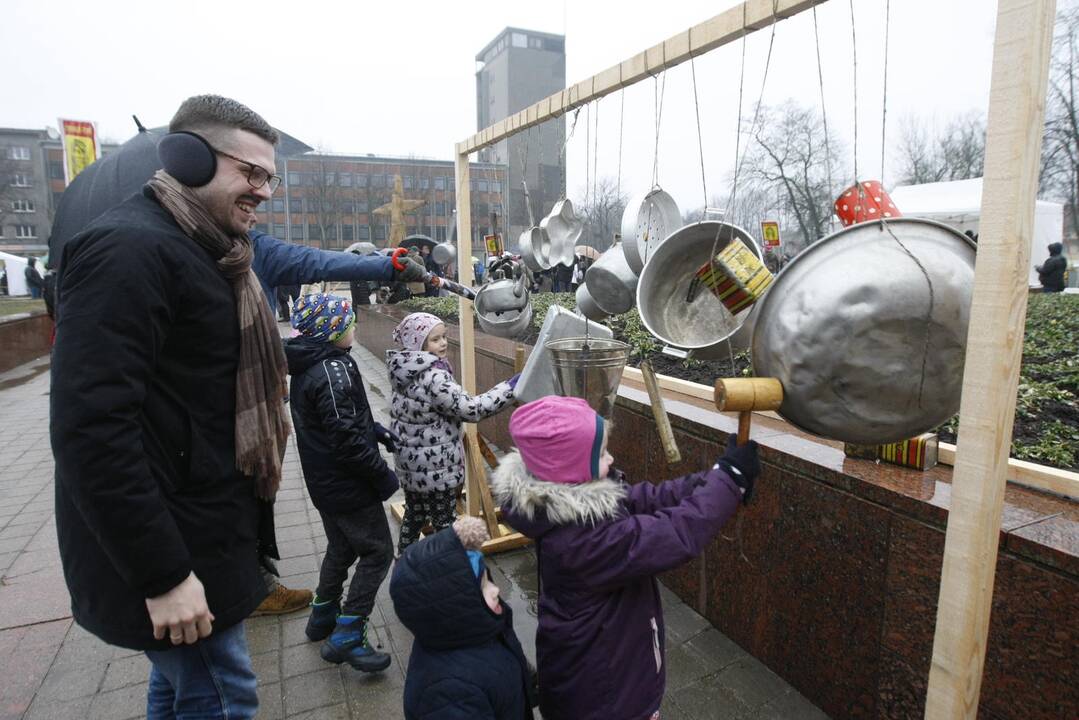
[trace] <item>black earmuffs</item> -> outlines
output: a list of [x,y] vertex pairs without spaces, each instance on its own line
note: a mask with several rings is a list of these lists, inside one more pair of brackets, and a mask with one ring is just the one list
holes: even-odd
[[167,134],[158,143],[158,154],[164,170],[182,184],[191,187],[201,187],[211,182],[215,175],[217,166],[217,154],[205,139],[194,133],[181,131]]

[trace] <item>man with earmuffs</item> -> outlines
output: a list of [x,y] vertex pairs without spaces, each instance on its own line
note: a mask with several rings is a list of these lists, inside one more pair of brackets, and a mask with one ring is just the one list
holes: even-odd
[[[158,149],[164,166],[139,193],[102,215],[65,246],[57,286],[58,320],[52,361],[51,438],[56,464],[56,519],[61,557],[76,622],[108,643],[145,651],[152,664],[147,709],[150,720],[199,713],[199,717],[252,718],[257,712],[256,684],[241,622],[258,606],[268,591],[259,571],[260,509],[277,491],[289,425],[284,401],[286,370],[278,329],[252,266],[252,242],[247,233],[258,204],[269,199],[278,182],[273,151],[279,135],[261,116],[234,100],[204,94],[182,103]],[[424,267],[407,262],[399,272],[385,257],[385,280],[411,281],[423,277]]]

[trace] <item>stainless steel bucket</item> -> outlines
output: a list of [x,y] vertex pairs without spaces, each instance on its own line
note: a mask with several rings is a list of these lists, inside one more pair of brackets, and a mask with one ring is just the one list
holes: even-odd
[[622,373],[629,356],[630,346],[623,342],[607,339],[577,337],[547,342],[546,348],[550,354],[556,383],[561,395],[584,398],[601,417],[609,418],[613,412]]
[[738,330],[750,313],[744,311],[734,317],[714,294],[704,288],[690,295],[690,287],[696,271],[709,260],[713,252],[721,250],[732,240],[744,242],[759,259],[762,255],[754,239],[742,228],[724,222],[704,221],[682,227],[665,240],[648,260],[638,282],[637,303],[642,322],[650,333],[667,345],[687,350],[701,350],[722,342]]

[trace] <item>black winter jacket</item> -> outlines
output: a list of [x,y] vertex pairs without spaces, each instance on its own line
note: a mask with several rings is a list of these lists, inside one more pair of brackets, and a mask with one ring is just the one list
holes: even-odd
[[314,343],[298,336],[285,342],[285,350],[290,375],[290,407],[303,471],[311,499],[317,509],[329,513],[347,513],[381,502],[377,489],[393,474],[380,454],[375,432],[375,424],[358,370],[348,351],[327,342]]
[[203,583],[216,629],[224,629],[246,618],[267,594],[257,566],[256,539],[258,513],[253,482],[236,470],[234,443],[235,376],[239,351],[239,332],[233,291],[211,256],[185,235],[156,200],[140,193],[104,214],[65,246],[57,285],[58,319],[51,369],[51,441],[55,459],[56,518],[60,552],[76,622],[107,642],[135,649],[171,648],[167,639],[155,642],[145,600],[176,587],[192,570]]
[[532,720],[528,666],[513,626],[512,611],[503,601],[501,616],[489,609],[481,593],[481,587],[461,543],[450,527],[410,547],[396,564],[389,589],[398,618],[415,635],[404,687],[404,711],[406,720]]
[[1043,265],[1036,267],[1040,282],[1046,292],[1062,292],[1065,287],[1065,274],[1067,270],[1067,259],[1062,255],[1063,247],[1062,243],[1053,243],[1048,246],[1050,256]]

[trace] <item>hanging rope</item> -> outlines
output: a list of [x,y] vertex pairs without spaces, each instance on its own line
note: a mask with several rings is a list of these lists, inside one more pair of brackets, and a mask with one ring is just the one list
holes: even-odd
[[526,208],[530,227],[535,227],[534,215],[526,178],[527,174],[527,161],[532,135],[532,128],[529,128],[524,145],[523,153],[518,145],[518,153],[521,164],[521,176]]
[[852,33],[853,99],[853,137],[854,141],[853,152],[853,160],[854,182],[857,193],[857,199],[856,206],[864,206],[864,194],[858,170],[858,91],[856,24],[854,8],[854,0],[849,0]]
[[568,145],[574,134],[580,111],[580,106],[574,110],[573,118],[570,130],[563,143],[559,153],[558,166],[560,178],[563,180],[562,185],[561,199],[566,199],[568,192],[568,178],[565,177],[564,166],[567,149]]
[[[655,131],[654,158],[652,181],[652,187],[658,186],[658,149],[660,138],[660,133],[665,87],[666,73],[662,71],[659,75],[653,76],[654,80],[654,97]],[[659,79],[662,74],[662,83]]]
[[889,42],[890,34],[890,0],[886,0],[885,19],[884,60],[882,123],[881,171],[880,176],[880,181],[883,187],[885,170],[886,154],[886,125],[888,90],[887,91],[888,77]]
[[830,143],[825,102],[825,94],[823,82],[823,77],[816,7],[812,9],[813,17],[819,87],[820,91],[822,119],[823,124],[826,166],[826,174],[830,212],[828,218],[830,232],[835,232],[835,216],[834,209],[830,207],[835,189],[831,172],[831,160]]
[[692,76],[694,105],[695,109],[700,165],[701,170],[702,190],[704,202],[700,220],[703,221],[708,207],[708,197],[706,181],[705,164],[703,149],[702,131],[701,126],[695,65],[695,58],[691,56],[690,60],[690,64]]
[[596,100],[595,109],[596,107],[595,120],[595,131],[593,143],[593,161],[592,165],[593,173],[593,180],[592,199],[593,205],[596,205],[598,196],[597,192],[598,182],[598,150],[599,128],[599,114],[600,100]]
[[624,87],[620,91],[620,107],[619,130],[618,159],[618,164],[616,186],[616,195],[618,202],[621,202],[621,183],[622,161],[623,135],[624,111]]
[[586,107],[586,146],[585,150],[586,164],[586,173],[584,193],[584,206],[588,207],[590,183],[590,165],[591,157],[590,153],[591,141],[591,104]]

